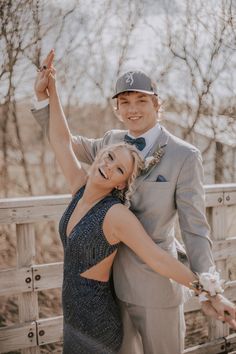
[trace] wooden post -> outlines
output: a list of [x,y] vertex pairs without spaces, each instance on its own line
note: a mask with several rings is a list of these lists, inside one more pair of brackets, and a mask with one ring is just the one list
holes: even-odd
[[[227,230],[227,207],[223,205],[219,206],[212,207],[211,224],[211,228],[213,240],[218,241],[226,239],[227,235],[226,236]],[[212,340],[225,336],[229,336],[229,329],[228,325],[212,319],[209,319],[209,339]],[[226,265],[226,259],[216,261],[216,267],[220,274],[222,279],[228,280],[228,277]]]
[[[33,264],[35,256],[35,241],[34,224],[16,224],[17,244],[17,266],[18,268],[30,266]],[[28,293],[23,293],[18,296],[19,315],[19,319],[20,323],[27,322],[32,322],[38,320],[38,296],[36,292],[26,292]],[[23,349],[21,354],[39,354],[40,352],[39,347],[30,347],[32,348]],[[33,281],[31,273],[26,281],[31,282]],[[36,331],[32,331],[31,334],[33,336],[37,336]]]

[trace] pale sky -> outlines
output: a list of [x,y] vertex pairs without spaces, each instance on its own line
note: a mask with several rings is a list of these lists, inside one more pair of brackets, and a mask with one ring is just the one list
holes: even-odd
[[[84,67],[90,76],[101,79],[106,98],[112,94],[111,89],[116,78],[118,59],[120,55],[119,42],[123,40],[122,29],[122,19],[127,15],[129,3],[131,7],[131,23],[138,5],[139,11],[139,18],[129,40],[129,47],[126,53],[126,60],[122,67],[122,72],[134,68],[143,70],[154,75],[163,98],[171,94],[181,100],[191,101],[192,93],[188,91],[191,78],[184,62],[176,58],[172,65],[169,74],[162,77],[162,73],[171,57],[170,53],[165,45],[166,38],[165,7],[169,10],[171,32],[177,33],[174,44],[178,52],[179,41],[183,35],[179,30],[184,9],[184,0],[147,0],[141,1],[135,0],[131,1],[119,0],[83,0],[79,1],[73,0],[51,0],[49,5],[55,7],[55,12],[52,8],[47,12],[48,0],[39,1],[40,6],[45,5],[43,21],[46,28],[49,23],[58,23],[61,19],[54,16],[59,7],[63,11],[71,9],[79,3],[72,16],[68,17],[56,47],[56,60],[61,59],[68,44],[69,33],[73,32],[73,28],[78,28],[71,47],[79,45],[84,35],[92,39],[96,33],[96,26],[100,24],[96,15],[110,3],[109,13],[103,26],[101,40],[93,44],[91,58],[84,54],[89,49],[85,46],[85,52],[81,51],[83,41],[79,50],[74,52],[70,59],[69,68],[70,80],[73,80],[73,73]],[[200,20],[203,24],[192,18],[192,25],[197,27],[200,42],[196,48],[190,48],[197,57],[203,71],[208,69],[205,63],[208,52],[208,45],[212,40],[213,34],[210,27],[206,30],[204,23],[209,23],[215,19],[215,15],[221,0],[209,0],[203,4],[207,7],[207,13],[200,12]],[[35,68],[31,65],[27,65],[26,59],[22,59],[18,64],[14,81],[19,85],[18,97],[29,96],[33,94],[32,90]],[[235,70],[223,70],[213,88],[216,95],[220,97],[224,97],[236,92]],[[101,93],[88,78],[76,87],[74,95],[78,93],[81,102],[91,100],[91,91],[93,94],[93,101],[101,102]],[[55,29],[42,38],[41,46],[42,52],[46,54],[54,45],[54,41],[58,34]],[[236,68],[235,50],[228,57],[228,64],[232,62],[231,67]],[[101,61],[101,46],[105,50],[104,65]],[[214,63],[214,69],[221,65],[220,59]],[[63,70],[59,63],[57,69],[63,74]],[[198,5],[202,1],[196,0],[194,4]],[[115,12],[118,4],[119,13]],[[83,21],[80,28],[79,21]],[[192,40],[190,35],[188,40]]]

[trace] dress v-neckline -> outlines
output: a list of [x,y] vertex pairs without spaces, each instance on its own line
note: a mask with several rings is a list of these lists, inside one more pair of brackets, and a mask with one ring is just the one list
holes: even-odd
[[[75,203],[75,204],[72,209],[72,210],[69,215],[69,219],[68,217],[66,224],[65,222],[65,232],[64,232],[66,239],[70,239],[75,229],[83,220],[98,204],[106,198],[106,196],[104,197],[93,204],[89,210],[79,219],[72,228],[70,232],[68,234],[67,231],[69,230],[67,230],[70,219],[80,199],[78,201],[76,198]],[[82,189],[78,192],[82,192],[82,195],[83,197],[83,191],[84,193],[85,186],[84,186],[82,191]],[[78,196],[77,194],[76,197]]]

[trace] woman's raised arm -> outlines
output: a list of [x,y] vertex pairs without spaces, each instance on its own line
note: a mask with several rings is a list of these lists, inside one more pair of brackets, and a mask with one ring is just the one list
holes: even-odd
[[87,178],[87,174],[76,157],[73,150],[72,145],[72,137],[61,104],[56,84],[56,78],[55,76],[56,72],[52,65],[53,59],[52,57],[51,66],[42,70],[41,75],[45,77],[46,81],[48,77],[48,85],[47,89],[49,94],[50,117],[49,122],[49,141],[55,153],[58,162],[66,179],[72,194],[77,191],[80,187],[86,183]]

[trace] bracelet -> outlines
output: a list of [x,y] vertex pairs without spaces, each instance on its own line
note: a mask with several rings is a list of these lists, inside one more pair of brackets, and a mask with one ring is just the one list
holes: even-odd
[[220,279],[220,275],[216,270],[214,266],[210,267],[209,271],[205,273],[201,273],[201,274],[196,273],[194,274],[198,277],[197,278],[196,280],[189,284],[191,289],[194,290],[195,294],[200,297],[199,300],[200,302],[205,301],[209,300],[208,299],[206,295],[213,296],[218,295],[216,294],[221,294],[225,291],[224,290],[222,286],[225,282],[223,282],[225,281]]
[[209,297],[208,296],[207,297],[208,293],[204,291],[199,294],[198,299],[200,303],[207,301],[209,301]]

